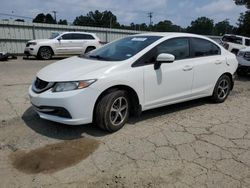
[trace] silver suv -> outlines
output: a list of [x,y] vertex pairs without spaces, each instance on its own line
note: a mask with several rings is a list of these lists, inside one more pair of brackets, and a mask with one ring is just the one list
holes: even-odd
[[49,58],[50,60],[53,55],[78,55],[84,53],[86,53],[90,51],[100,47],[102,43],[98,37],[94,34],[93,33],[79,32],[65,32],[60,34],[58,33],[52,33],[51,37],[48,39],[41,39],[28,41],[25,48],[24,54],[28,56],[34,56],[40,59],[48,60]]

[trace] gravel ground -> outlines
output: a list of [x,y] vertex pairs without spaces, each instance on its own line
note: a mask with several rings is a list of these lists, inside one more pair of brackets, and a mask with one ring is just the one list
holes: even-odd
[[27,91],[29,86],[38,70],[54,61],[23,60],[19,57],[18,60],[11,60],[7,62],[0,62],[0,177],[1,187],[131,187],[171,187],[223,188],[250,187],[250,77],[242,78],[237,78],[234,90],[224,104],[212,104],[206,99],[201,99],[189,102],[148,111],[143,113],[141,117],[136,119],[130,119],[129,123],[119,132],[112,134],[108,134],[97,129],[94,125],[68,126],[39,119],[30,106]]

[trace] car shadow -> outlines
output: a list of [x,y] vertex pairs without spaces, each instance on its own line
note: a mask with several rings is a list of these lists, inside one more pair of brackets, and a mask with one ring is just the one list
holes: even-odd
[[[48,60],[37,59],[36,57],[29,57],[23,56],[23,58],[21,59],[26,60],[30,60],[35,61],[33,60],[40,61],[44,61],[42,62],[46,61],[50,61]],[[65,57],[66,56],[58,57],[60,56],[56,57],[53,57],[49,60],[60,60],[65,59],[70,57],[71,56],[67,57],[69,56]]]
[[[24,113],[22,117],[23,120],[27,126],[39,134],[44,135],[44,136],[61,140],[71,140],[81,138],[86,134],[95,137],[103,137],[111,133],[109,133],[99,129],[98,127],[93,124],[74,126],[66,125],[45,120],[41,119],[33,109],[34,108],[30,107]],[[211,102],[205,98],[182,103],[163,107],[143,112],[140,117],[131,117],[128,122],[128,127],[130,123],[133,125],[139,122],[152,118],[158,117],[164,115],[171,114],[180,111],[195,107],[200,106],[211,103]]]
[[153,118],[165,115],[168,115],[177,112],[182,111],[187,109],[196,107],[201,106],[207,104],[213,104],[209,98],[201,98],[203,99],[198,99],[186,102],[170,105],[154,109],[143,112],[142,113],[140,117],[134,117],[130,118],[128,123],[133,124],[135,124],[141,121],[144,121]]
[[250,74],[243,76],[237,76],[236,79],[237,81],[241,81],[246,82],[250,81]]
[[84,133],[85,134],[95,137],[101,137],[107,135],[108,133],[97,128],[94,124],[90,124],[75,126],[66,125],[41,119],[38,115],[33,109],[32,107],[31,107],[26,110],[22,116],[22,118],[26,125],[33,130],[39,134],[43,135],[47,137],[53,138],[61,140],[71,140],[80,138],[84,137]]

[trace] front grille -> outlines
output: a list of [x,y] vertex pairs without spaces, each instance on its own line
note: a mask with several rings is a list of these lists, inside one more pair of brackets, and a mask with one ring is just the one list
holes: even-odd
[[51,88],[51,87],[55,84],[51,82],[47,82],[43,80],[42,80],[37,77],[32,86],[33,91],[37,93],[40,93],[45,91]]
[[44,106],[40,106],[40,107],[33,105],[33,107],[34,107],[36,111],[46,114],[60,117],[65,118],[72,119],[72,117],[70,113],[65,108],[61,107]]
[[44,81],[38,78],[35,80],[35,87],[38,89],[43,89],[47,87],[49,83],[49,82]]
[[246,52],[244,56],[244,58],[248,61],[250,61],[250,52]]

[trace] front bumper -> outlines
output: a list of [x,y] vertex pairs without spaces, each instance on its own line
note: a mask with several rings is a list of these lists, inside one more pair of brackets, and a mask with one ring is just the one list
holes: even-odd
[[37,51],[36,47],[31,47],[33,46],[29,47],[25,47],[24,54],[28,56],[37,56],[38,50]]
[[39,94],[34,92],[30,86],[29,90],[29,94],[30,100],[35,110],[41,118],[52,121],[65,124],[72,125],[78,125],[91,123],[93,119],[93,115],[94,107],[96,101],[100,93],[96,90],[92,88],[88,88],[77,90],[72,91],[62,92],[55,93],[51,91],[51,89]]

